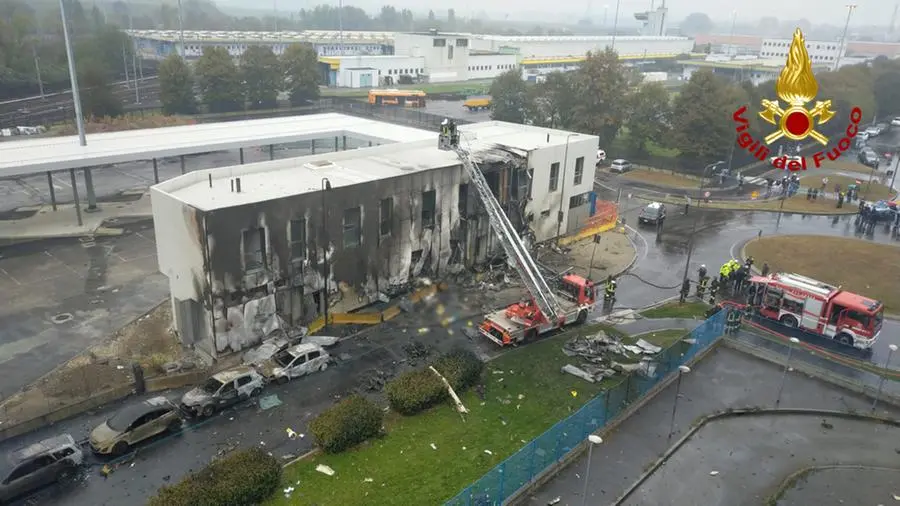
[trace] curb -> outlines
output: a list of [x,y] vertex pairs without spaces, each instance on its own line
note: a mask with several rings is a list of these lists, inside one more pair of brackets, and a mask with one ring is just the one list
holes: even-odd
[[704,416],[694,422],[689,430],[653,463],[650,468],[646,471],[624,492],[613,502],[611,506],[619,506],[632,495],[676,452],[701,429],[711,422],[733,417],[752,416],[768,416],[791,415],[818,416],[870,421],[900,427],[900,421],[892,419],[839,411],[797,408],[774,409],[768,408],[761,408],[757,409],[749,409],[727,410]]
[[[773,213],[808,215],[809,216],[838,216],[853,215],[858,214],[856,210],[848,210],[840,212],[802,211],[795,211],[780,209],[750,208],[734,207],[725,206],[717,207],[706,207],[702,206],[691,206],[695,209],[704,210],[720,210]],[[657,201],[677,206],[682,206],[685,202],[677,202],[665,199],[657,200],[640,195],[633,195],[634,198],[646,201]],[[755,201],[747,200],[737,202],[767,202],[772,200],[757,200]],[[710,203],[721,202],[726,201],[713,201]]]
[[900,468],[894,468],[877,466],[857,465],[838,465],[807,466],[787,476],[781,483],[775,492],[768,497],[765,502],[765,506],[777,506],[778,502],[790,488],[797,484],[798,481],[816,472],[832,470],[866,470],[899,472]]

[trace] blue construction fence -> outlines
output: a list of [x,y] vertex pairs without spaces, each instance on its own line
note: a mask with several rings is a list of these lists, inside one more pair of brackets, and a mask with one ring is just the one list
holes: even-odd
[[590,435],[605,426],[631,404],[642,397],[665,378],[707,348],[724,333],[726,311],[720,311],[708,319],[655,357],[656,368],[651,376],[632,372],[614,386],[599,394],[584,405],[580,410],[558,423],[526,445],[446,503],[446,506],[491,506],[500,505],[519,490],[531,483],[549,467],[558,463]]

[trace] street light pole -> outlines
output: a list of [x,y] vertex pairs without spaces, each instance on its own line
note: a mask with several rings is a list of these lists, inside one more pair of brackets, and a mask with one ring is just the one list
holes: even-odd
[[129,20],[129,35],[131,39],[132,57],[132,76],[134,81],[135,101],[136,103],[140,103],[140,98],[138,77],[136,52],[137,48],[133,33],[134,31],[132,10],[130,0],[127,5]]
[[565,197],[565,188],[567,168],[569,143],[571,136],[578,135],[577,133],[567,134],[564,154],[563,169],[561,185],[561,190],[560,201],[557,218],[558,222],[556,236],[556,245],[559,246],[560,237],[563,214],[563,208]]
[[[872,405],[871,410],[874,413],[882,391],[885,378],[884,374],[880,375],[879,385]],[[898,350],[898,346],[895,344],[889,344],[889,353],[885,363],[885,371],[889,370],[892,357],[893,353]]]
[[602,444],[603,440],[599,435],[591,434],[588,438],[588,448],[589,448],[587,460],[584,484],[582,505],[587,506],[587,496],[592,458],[592,450],[595,445]]
[[182,0],[178,0],[179,26],[179,35],[181,50],[180,56],[186,60],[186,52],[184,36],[183,11],[182,4]]
[[776,409],[779,407],[781,398],[786,380],[786,376],[789,369],[790,361],[792,357],[792,352],[794,345],[800,342],[798,338],[794,337],[789,339],[789,349],[786,361],[775,404]]
[[679,365],[678,375],[676,381],[676,387],[675,396],[673,400],[673,406],[670,423],[670,427],[667,439],[667,443],[671,441],[672,436],[674,432],[674,427],[677,408],[677,404],[680,393],[681,384],[683,375],[689,373],[691,370],[687,365]]
[[858,6],[854,4],[848,4],[846,6],[848,10],[847,16],[844,28],[841,37],[838,54],[835,60],[834,66],[832,70],[837,70],[839,67],[843,52],[846,45],[846,36],[849,25],[849,23],[853,10]]
[[323,295],[322,299],[324,308],[323,307],[324,320],[326,327],[328,323],[328,313],[329,309],[328,294],[328,286],[329,270],[327,254],[329,243],[328,238],[327,219],[328,215],[325,198],[326,192],[331,190],[332,186],[328,178],[322,178],[322,233],[323,243],[322,247],[323,257],[323,272],[324,282]]
[[620,4],[621,0],[617,0],[615,12],[614,17],[614,23],[612,37],[611,48],[614,52],[615,46],[617,27],[619,15]]
[[[684,272],[682,283],[688,279],[689,270],[694,244],[694,236],[696,232],[698,217],[695,212],[695,214],[689,239],[688,252]],[[710,168],[714,167],[720,163],[719,161],[715,164],[711,164],[705,167],[701,175],[700,186],[701,195],[697,199],[703,198],[703,191],[705,184],[705,179],[707,174],[710,170]],[[686,207],[686,212],[689,207],[689,203]],[[686,198],[690,198],[689,197],[686,193]]]
[[76,123],[80,145],[86,147],[86,140],[80,96],[74,60],[73,50],[67,26],[67,18],[65,13],[63,0],[59,0],[59,4],[62,18],[64,40],[73,99],[76,118]]

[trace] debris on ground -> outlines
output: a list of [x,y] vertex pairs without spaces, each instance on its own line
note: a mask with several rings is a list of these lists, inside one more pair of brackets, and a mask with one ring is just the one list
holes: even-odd
[[634,372],[649,377],[655,376],[657,365],[649,358],[661,352],[661,348],[641,339],[632,345],[627,345],[603,331],[599,331],[595,335],[574,337],[563,345],[563,353],[569,357],[579,357],[587,362],[581,365],[567,364],[560,369],[562,373],[570,374],[583,379],[592,383],[620,374],[626,374]]
[[335,472],[333,469],[326,465],[320,464],[318,464],[315,470],[321,473],[325,474],[329,476],[334,476]]
[[388,380],[390,379],[391,375],[380,369],[375,369],[364,373],[360,381],[360,388],[359,386],[360,393],[367,392],[374,392],[381,391]]
[[259,398],[259,405],[260,409],[265,410],[271,409],[275,407],[279,406],[283,404],[277,394],[272,394]]
[[432,350],[429,346],[419,341],[413,340],[411,339],[408,343],[403,345],[402,349],[407,356],[408,362],[410,366],[415,367],[418,363],[419,360],[424,359],[430,356]]
[[339,337],[334,336],[312,335],[308,335],[303,337],[301,341],[302,344],[313,344],[318,345],[323,347],[327,347],[334,346],[339,341]]

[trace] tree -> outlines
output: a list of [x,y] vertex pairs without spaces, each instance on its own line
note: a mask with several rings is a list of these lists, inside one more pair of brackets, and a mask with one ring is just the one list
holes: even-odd
[[845,129],[851,109],[858,106],[863,112],[864,123],[872,119],[876,113],[876,104],[873,79],[870,69],[865,65],[850,65],[833,72],[822,72],[816,76],[819,86],[818,99],[823,100],[828,99],[832,101],[832,108],[839,115],[819,129],[827,135],[837,134]]
[[528,92],[526,85],[521,76],[521,70],[517,68],[502,72],[491,84],[490,93],[492,100],[491,119],[521,124],[525,123],[527,110],[529,109],[528,98]]
[[668,136],[671,125],[671,109],[669,93],[661,83],[653,82],[640,85],[637,90],[628,97],[628,108],[626,116],[628,135],[626,139],[628,149],[634,154],[645,154],[647,141],[652,141],[658,145],[668,145]]
[[715,25],[706,13],[691,13],[680,23],[680,30],[683,35],[690,36],[694,36],[700,34],[709,34]]
[[206,47],[196,64],[195,70],[203,102],[210,113],[229,112],[242,109],[244,104],[240,76],[237,68],[227,50],[223,47]]
[[528,102],[530,107],[528,115],[533,121],[535,125],[551,128],[566,129],[570,128],[573,122],[574,110],[578,100],[574,88],[574,73],[554,72],[546,75],[546,79],[538,85],[531,87]]
[[318,55],[315,48],[311,44],[304,43],[289,45],[282,56],[281,61],[285,81],[291,104],[295,106],[302,105],[319,97],[319,91],[320,75],[318,71]]
[[876,111],[879,116],[884,116],[897,113],[900,102],[900,72],[892,71],[880,75],[876,78],[873,86],[874,96],[876,103]]
[[241,54],[240,65],[245,99],[251,109],[270,109],[277,107],[277,96],[284,84],[279,60],[270,47],[264,46],[250,46]]
[[573,126],[579,131],[599,136],[601,145],[609,145],[615,138],[623,123],[625,112],[625,100],[628,89],[628,75],[616,52],[608,48],[601,52],[588,52],[584,62],[574,75],[574,95],[579,98],[574,110]]
[[452,30],[456,30],[456,21],[457,23],[455,11],[453,8],[449,8],[447,14],[447,29]]
[[725,159],[735,140],[736,133],[732,115],[738,106],[737,102],[742,94],[737,87],[730,87],[720,78],[709,71],[704,69],[693,73],[690,79],[681,90],[674,102],[672,119],[671,146],[677,148],[685,158],[687,164],[706,164]]
[[122,102],[112,91],[109,81],[109,73],[106,67],[98,60],[86,59],[78,63],[78,81],[84,116],[97,118],[122,116],[124,112]]
[[194,83],[190,68],[180,56],[173,53],[160,64],[159,69],[160,100],[162,104],[164,114],[170,115],[175,114],[193,114],[197,112],[197,104],[193,89]]

